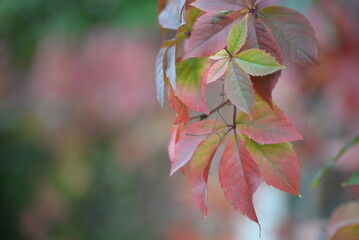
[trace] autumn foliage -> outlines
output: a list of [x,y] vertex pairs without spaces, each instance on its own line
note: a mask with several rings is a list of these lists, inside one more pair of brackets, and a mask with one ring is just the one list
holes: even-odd
[[[256,0],[199,0],[195,1],[177,0],[159,0],[159,22],[164,36],[170,35],[166,31],[175,30],[175,38],[164,41],[157,56],[156,69],[157,96],[159,103],[163,106],[166,91],[171,107],[177,112],[169,147],[169,155],[172,163],[171,175],[181,169],[189,177],[192,193],[203,214],[207,215],[207,181],[213,158],[218,148],[223,144],[224,149],[219,165],[219,181],[226,198],[236,210],[259,224],[253,203],[253,195],[262,181],[286,192],[300,196],[300,165],[296,154],[290,142],[303,139],[301,135],[288,117],[272,101],[272,92],[284,68],[285,60],[304,65],[313,66],[317,65],[317,42],[313,28],[303,15],[292,9],[276,6],[258,9]],[[223,101],[212,111],[207,107],[205,91],[206,85],[216,81],[222,81],[222,89],[218,89],[218,93],[223,95]],[[218,114],[221,108],[233,104],[233,116],[229,121],[209,118],[214,113]],[[191,111],[201,112],[203,114],[190,116]]]

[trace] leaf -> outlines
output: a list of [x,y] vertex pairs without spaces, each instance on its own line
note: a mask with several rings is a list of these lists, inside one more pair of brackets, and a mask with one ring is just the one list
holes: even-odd
[[183,132],[185,128],[185,124],[183,123],[181,124],[173,125],[172,130],[172,132],[170,140],[168,147],[168,154],[171,161],[172,162],[174,161],[175,157],[175,147],[179,140],[181,135]]
[[190,180],[192,193],[204,216],[207,216],[207,201],[208,197],[207,182],[209,172],[212,159],[220,144],[225,133],[219,133],[221,134],[216,134],[209,137],[201,143],[193,154],[190,161]]
[[199,57],[207,57],[216,53],[221,50],[226,46],[226,42],[231,25],[233,21],[238,14],[237,13],[231,14],[226,15],[221,13],[215,12],[206,13],[200,17],[198,19],[194,25],[191,34],[188,47],[183,60],[190,58]]
[[[243,49],[246,50],[256,48],[263,50],[268,53],[276,59],[278,63],[283,64],[283,60],[282,55],[280,48],[276,42],[268,27],[258,18],[252,17],[248,23],[248,35],[246,43]],[[280,70],[271,74],[263,76],[251,76],[251,78],[255,92],[273,108],[272,99],[272,92],[278,80],[281,75],[281,70]]]
[[217,80],[222,77],[227,69],[229,63],[229,59],[221,59],[216,62],[209,68],[208,75],[206,83],[208,84],[213,82]]
[[176,51],[176,46],[174,45],[169,47],[168,47],[167,51],[165,55],[166,61],[166,75],[174,91],[176,91],[176,55],[175,57]]
[[205,89],[206,75],[208,70],[209,64],[210,59],[200,58],[193,58],[181,62],[177,64],[176,68],[177,80],[177,95],[181,101],[185,103],[191,110],[198,111],[208,113],[208,108],[206,102],[205,93]]
[[359,135],[357,136],[355,136],[351,141],[347,142],[343,148],[337,153],[337,155],[325,164],[324,167],[319,170],[311,184],[312,189],[313,188],[317,186],[320,182],[323,177],[326,173],[336,162],[345,152],[353,146],[359,143]]
[[203,11],[208,12],[213,11],[230,10],[237,11],[247,7],[245,3],[241,0],[197,0],[190,5],[192,5]]
[[249,77],[241,68],[236,62],[231,61],[228,66],[225,76],[224,89],[228,98],[231,102],[233,104],[238,108],[248,114],[249,114],[251,110],[254,103],[254,91]]
[[189,122],[190,118],[189,117],[189,110],[187,106],[183,103],[181,101],[175,94],[172,88],[172,87],[169,86],[168,89],[168,96],[170,103],[171,108],[175,109],[176,115],[175,124],[185,123]]
[[224,150],[222,158],[219,165],[219,180],[227,200],[232,204],[234,208],[253,221],[259,224],[258,219],[253,204],[253,195],[256,190],[262,181],[258,164],[254,161],[253,157],[246,148],[243,140],[235,133],[228,141]]
[[270,74],[281,69],[284,69],[285,67],[277,62],[275,58],[264,51],[263,50],[255,49],[251,49],[241,52],[234,56],[233,60],[239,64],[248,74],[255,76],[261,76],[265,75]]
[[186,129],[182,134],[175,148],[175,157],[173,158],[170,175],[171,175],[183,166],[189,161],[199,144],[207,138],[214,133],[219,131],[226,126],[219,122],[210,118],[209,120],[205,120],[193,123],[194,124],[189,125]]
[[160,13],[158,17],[159,24],[164,28],[167,29],[173,29],[175,30],[182,25],[185,24],[184,13],[184,5],[186,1],[187,0],[168,0],[165,6],[161,12]]
[[276,188],[281,190],[295,195],[299,195],[300,175],[300,166],[298,161],[297,156],[293,149],[292,145],[290,143],[270,144],[263,145],[249,139],[246,139],[246,145],[248,150],[252,153],[254,158],[259,165],[262,176],[266,183]]
[[230,57],[227,52],[228,51],[225,51],[224,49],[220,51],[209,57],[212,60],[216,60],[225,59],[223,58],[229,59]]
[[163,47],[162,47],[157,55],[156,60],[156,85],[157,97],[157,101],[158,101],[160,106],[163,107],[164,99],[164,66],[163,62],[164,60],[164,56],[166,52],[167,48]]
[[342,185],[345,186],[359,185],[359,170],[357,170],[357,171],[353,173],[351,177]]
[[229,52],[233,55],[237,53],[245,43],[247,36],[247,16],[249,15],[245,15],[243,19],[234,24],[231,29],[227,40],[227,48]]
[[356,202],[349,202],[342,205],[338,208],[335,211],[329,219],[328,228],[329,235],[331,240],[357,240],[359,237],[359,204]]
[[304,65],[310,65],[314,66],[317,65],[318,50],[317,49],[317,40],[315,36],[315,33],[309,21],[300,13],[292,9],[278,6],[265,8],[259,11],[259,18],[270,28],[273,35],[281,49],[284,57],[294,62]]
[[261,144],[271,144],[280,143],[298,140],[302,140],[303,138],[294,125],[286,115],[277,106],[273,111],[268,104],[263,101],[256,101],[250,116],[241,111],[237,116],[236,120],[237,126],[237,130],[251,139]]

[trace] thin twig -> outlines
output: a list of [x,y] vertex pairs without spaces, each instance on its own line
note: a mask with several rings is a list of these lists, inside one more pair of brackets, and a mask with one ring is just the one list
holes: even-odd
[[209,112],[209,114],[203,114],[191,117],[190,120],[200,119],[204,119],[206,118],[220,109],[226,105],[230,102],[228,99],[227,101],[223,103]]

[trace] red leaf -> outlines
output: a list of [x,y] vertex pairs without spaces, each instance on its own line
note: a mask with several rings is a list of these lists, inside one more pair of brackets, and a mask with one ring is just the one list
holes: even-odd
[[183,123],[187,123],[190,120],[189,115],[189,110],[187,106],[183,103],[180,100],[175,94],[172,88],[170,87],[168,87],[168,97],[170,102],[170,106],[174,109],[175,109],[176,115],[175,124]]
[[170,175],[171,175],[183,166],[189,161],[199,144],[207,138],[213,133],[227,126],[215,120],[209,119],[210,120],[205,120],[194,123],[188,126],[181,136],[180,139],[176,145],[175,150],[175,155],[172,162],[171,170]]
[[185,128],[185,124],[181,123],[183,124],[178,124],[173,126],[172,129],[172,133],[168,147],[168,151],[169,157],[172,163],[174,161],[175,155],[175,147],[177,143],[178,142],[181,135]]
[[317,65],[318,50],[317,49],[317,40],[313,29],[309,21],[300,13],[292,9],[279,6],[275,6],[266,8],[259,11],[259,18],[270,28],[273,35],[281,49],[284,57],[294,62],[305,65]]
[[225,148],[219,167],[219,180],[227,200],[232,204],[234,208],[253,221],[259,224],[253,204],[253,195],[261,182],[261,178],[259,168],[257,164],[253,159],[253,157],[247,149],[246,149],[244,141],[235,133],[228,142]]
[[338,208],[334,212],[331,217],[328,224],[328,231],[330,236],[332,240],[355,240],[359,239],[359,204],[356,202],[349,202],[342,205]]
[[259,101],[257,100],[254,105],[253,109],[250,116],[242,112],[238,114],[236,119],[237,123],[237,130],[244,134],[249,138],[259,143],[264,144],[271,144],[280,143],[298,140],[302,140],[303,138],[289,118],[277,106],[273,111],[268,104],[263,101]]
[[271,144],[267,144],[263,145],[255,142],[249,139],[246,139],[246,145],[248,150],[252,153],[254,158],[259,165],[262,176],[266,183],[275,187],[281,190],[295,195],[299,195],[300,175],[300,166],[298,161],[297,156],[293,149],[292,145],[289,143]]
[[205,217],[207,214],[207,198],[208,193],[207,186],[207,181],[212,159],[220,144],[225,133],[219,133],[221,134],[216,134],[209,137],[201,143],[193,154],[190,161],[191,165],[190,166],[190,177],[191,189],[194,197],[201,210],[202,213]]
[[207,57],[216,53],[221,50],[226,46],[228,34],[233,21],[238,14],[237,13],[231,14],[226,15],[221,13],[215,12],[209,12],[199,17],[193,27],[187,50],[183,59],[198,57]]
[[[282,55],[280,48],[276,42],[268,27],[258,18],[252,17],[248,25],[248,35],[246,44],[243,48],[244,50],[254,48],[258,48],[265,51],[274,57],[281,64],[283,64],[283,60]],[[264,76],[251,76],[253,87],[257,94],[269,104],[273,109],[272,98],[272,92],[278,80],[281,75],[281,70],[274,73]]]
[[244,0],[198,0],[190,4],[202,10],[207,12],[211,11],[230,10],[237,11],[247,7],[247,5],[242,1]]

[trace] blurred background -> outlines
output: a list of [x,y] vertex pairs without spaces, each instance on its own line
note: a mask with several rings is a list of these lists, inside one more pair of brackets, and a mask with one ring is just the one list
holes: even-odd
[[[102,240],[122,239],[189,240],[258,240],[258,227],[233,210],[224,199],[215,172],[209,178],[209,215],[204,219],[191,196],[187,179],[181,173],[169,178],[170,163],[166,151],[175,114],[167,106],[161,110],[156,103],[154,72],[155,57],[162,41],[157,21],[157,1],[139,0],[0,0],[0,239],[17,240],[75,239]],[[359,2],[355,0],[291,0],[287,1],[262,1],[262,5],[280,4],[297,9],[308,17],[316,30],[320,49],[320,67],[308,68],[292,65],[287,67],[274,92],[274,100],[293,119],[306,140],[295,144],[302,166],[302,199],[288,195],[263,184],[255,196],[256,208],[262,227],[262,240],[325,240],[327,219],[336,207],[345,201],[358,199],[359,189],[354,187],[341,188],[340,184],[359,166],[359,147],[351,148],[328,174],[319,188],[311,190],[309,185],[317,170],[337,152],[346,142],[359,133]]]

